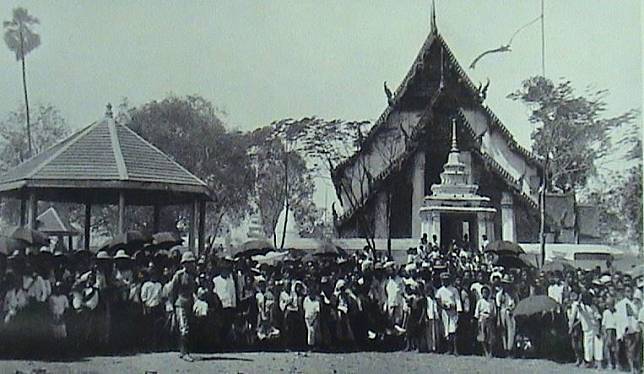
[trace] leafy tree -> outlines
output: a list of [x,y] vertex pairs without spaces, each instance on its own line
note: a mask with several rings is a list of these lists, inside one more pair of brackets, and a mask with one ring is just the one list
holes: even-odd
[[[316,117],[306,117],[301,119],[287,119],[279,121],[275,124],[275,133],[289,144],[292,149],[300,154],[305,159],[310,170],[315,174],[330,176],[333,169],[340,163],[359,151],[365,134],[371,126],[371,122],[365,121],[324,120]],[[375,248],[373,225],[367,217],[357,211],[358,228],[371,248]],[[350,180],[340,180],[336,185],[337,193],[344,193],[349,197],[347,202],[349,206],[344,209],[355,209],[360,202],[359,198],[353,195],[353,191]],[[354,177],[362,183],[367,184],[371,182],[370,175],[363,164],[359,174]],[[324,232],[324,222],[314,223],[310,220],[309,233]],[[334,208],[333,215],[337,214]],[[360,158],[357,162],[363,162]]]
[[[219,235],[222,230],[222,223],[237,223],[246,216],[250,209],[249,201],[254,185],[254,175],[247,153],[247,137],[239,131],[228,130],[220,117],[221,113],[207,100],[199,96],[191,96],[181,97],[171,96],[159,101],[153,101],[138,108],[130,108],[126,100],[121,106],[117,120],[126,122],[128,126],[174,159],[208,184],[214,196],[214,201],[208,204],[207,215],[207,229],[212,237]],[[179,217],[174,224],[185,222],[187,218],[186,209],[177,211],[175,215],[163,215],[166,216]]]
[[[26,133],[26,129],[23,125],[27,110],[23,107],[8,113],[0,122],[0,174],[24,161],[29,153]],[[35,155],[53,145],[67,136],[71,131],[66,121],[58,109],[50,104],[38,104],[35,109],[34,123],[32,127],[33,135],[33,150]],[[2,214],[8,221],[18,223],[20,209],[18,200],[2,200]]]
[[[0,171],[5,171],[9,168],[13,167],[24,161],[28,155],[28,148],[26,130],[23,125],[26,115],[26,109],[23,107],[15,111],[9,112],[4,119],[0,121]],[[34,156],[35,155],[46,149],[70,134],[70,128],[60,112],[57,108],[50,104],[38,104],[34,111],[34,120],[32,126],[33,136],[32,147]]]
[[522,102],[530,109],[529,122],[538,126],[531,135],[534,153],[543,160],[544,174],[539,196],[540,216],[540,236],[542,263],[545,259],[545,195],[547,191],[572,189],[579,190],[586,186],[589,177],[596,175],[596,162],[607,154],[611,145],[610,132],[618,127],[632,122],[636,117],[636,111],[632,110],[615,117],[605,117],[607,90],[601,90],[589,93],[585,96],[577,95],[574,90],[570,81],[565,80],[556,84],[545,77],[535,76],[524,81],[518,90],[508,95],[510,99]]
[[38,24],[39,20],[35,17],[29,14],[26,8],[18,7],[13,10],[13,16],[11,20],[2,22],[5,30],[4,37],[5,42],[10,51],[14,52],[17,61],[21,61],[23,89],[25,104],[28,150],[28,154],[30,157],[33,153],[32,145],[30,115],[26,79],[26,67],[25,56],[40,45],[40,36],[32,29],[34,25]]
[[511,99],[524,103],[530,110],[529,122],[538,126],[531,135],[534,153],[544,160],[544,165],[547,172],[546,190],[581,189],[587,184],[588,178],[596,173],[596,162],[607,154],[611,149],[610,132],[633,121],[638,113],[632,110],[615,117],[604,117],[607,106],[605,99],[608,91],[602,90],[591,92],[585,96],[576,95],[570,81],[563,81],[556,84],[544,77],[536,76],[524,81],[521,88],[507,96]]
[[[315,190],[315,186],[312,175],[307,167],[306,162],[281,133],[281,120],[267,127],[261,128],[250,134],[253,146],[251,150],[254,165],[257,178],[256,182],[257,204],[262,220],[264,233],[273,238],[275,248],[284,248],[289,212],[293,212],[297,224],[306,231],[313,230],[316,222],[319,218],[319,212],[312,200],[312,196]],[[279,245],[278,244],[277,226],[281,212],[285,213]]]

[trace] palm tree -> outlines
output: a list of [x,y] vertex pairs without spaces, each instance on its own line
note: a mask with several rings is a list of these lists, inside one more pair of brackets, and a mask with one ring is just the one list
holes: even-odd
[[39,20],[35,17],[29,14],[26,8],[18,7],[13,10],[13,16],[12,20],[3,22],[3,26],[5,30],[4,39],[7,46],[16,56],[16,60],[22,62],[22,76],[26,113],[28,149],[28,157],[32,156],[32,143],[30,119],[26,80],[26,73],[25,56],[40,45],[40,36],[30,28],[35,24],[39,24]]

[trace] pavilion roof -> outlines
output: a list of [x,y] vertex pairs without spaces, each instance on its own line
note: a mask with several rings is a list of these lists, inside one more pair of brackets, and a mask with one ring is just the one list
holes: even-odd
[[[63,189],[127,190],[159,191],[165,193],[177,193],[210,195],[207,184],[125,125],[116,122],[112,117],[110,109],[105,118],[82,129],[60,142],[0,176],[0,193],[12,193],[24,189]],[[71,197],[62,200],[75,200]]]

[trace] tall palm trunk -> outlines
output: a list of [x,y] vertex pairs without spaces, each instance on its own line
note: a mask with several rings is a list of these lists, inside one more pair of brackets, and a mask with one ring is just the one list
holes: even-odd
[[545,263],[546,253],[546,235],[545,231],[546,219],[546,194],[548,183],[548,164],[549,158],[547,153],[544,164],[544,173],[542,185],[539,198],[540,220],[540,230],[539,235],[540,243],[541,265],[542,267]]
[[282,231],[281,240],[280,250],[283,250],[285,242],[285,239],[288,221],[288,215],[290,207],[289,202],[289,186],[288,163],[288,154],[286,152],[284,162],[284,170],[285,174],[284,187],[285,209],[285,213]]
[[30,114],[28,98],[26,80],[26,65],[24,51],[24,40],[23,35],[21,30],[20,32],[20,40],[21,48],[20,48],[22,67],[22,76],[24,97],[25,101],[26,117],[26,123],[28,146],[28,153],[27,158],[32,157],[32,142],[30,120]]

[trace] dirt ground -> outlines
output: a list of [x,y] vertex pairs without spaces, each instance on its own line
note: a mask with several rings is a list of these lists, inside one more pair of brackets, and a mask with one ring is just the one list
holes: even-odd
[[579,369],[571,364],[560,364],[544,360],[493,359],[469,356],[456,357],[444,355],[396,352],[392,353],[380,353],[368,352],[341,354],[309,353],[230,353],[195,355],[198,361],[189,363],[179,360],[176,353],[159,353],[120,357],[92,357],[73,362],[13,361],[0,361],[0,373],[168,373],[285,373],[289,374],[302,373],[367,373],[371,374],[384,373],[517,373],[525,374],[532,373],[599,373],[604,372],[599,370]]

